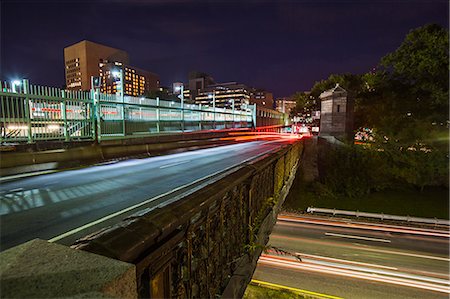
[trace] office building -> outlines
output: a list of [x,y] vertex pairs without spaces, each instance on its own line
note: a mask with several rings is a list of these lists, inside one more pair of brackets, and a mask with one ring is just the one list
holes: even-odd
[[283,113],[290,115],[292,110],[296,107],[296,101],[291,99],[292,98],[280,98],[276,100],[276,110],[277,110]]
[[203,105],[212,106],[213,99],[215,99],[215,106],[218,108],[229,108],[233,106],[233,102],[236,109],[245,108],[250,104],[250,89],[246,86],[244,84],[240,84],[236,82],[226,82],[228,83],[213,84],[206,87],[197,91],[197,95],[195,97],[195,103]]
[[124,88],[124,95],[139,96],[150,92],[159,90],[160,86],[160,81],[158,75],[138,68],[117,62],[109,62],[103,59],[99,64],[99,75],[101,78],[101,92],[110,94],[114,94],[120,91],[120,78],[116,75],[121,71],[123,72]]
[[260,106],[265,108],[272,109],[274,108],[274,104],[273,95],[272,93],[262,89],[252,89],[250,92],[250,103],[253,104],[257,104],[257,106]]
[[91,87],[91,76],[99,76],[99,63],[104,60],[117,62],[125,64],[129,64],[129,58],[128,53],[122,50],[95,43],[87,40],[84,40],[80,42],[64,48],[65,75],[66,81],[66,88],[70,90],[89,90]]

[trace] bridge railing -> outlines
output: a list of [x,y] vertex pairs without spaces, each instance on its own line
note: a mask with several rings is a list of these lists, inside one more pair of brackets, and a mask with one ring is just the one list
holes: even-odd
[[64,140],[93,139],[93,104],[88,92],[80,92],[68,91],[50,87],[30,85],[26,79],[19,84],[14,85],[0,82],[0,116],[1,130],[0,141],[5,142],[17,142],[60,139]]
[[68,91],[63,89],[29,84],[28,79],[20,82],[0,82],[0,123],[1,127],[0,142],[26,142],[30,143],[41,140],[61,140],[70,141],[86,139],[96,140],[146,136],[156,133],[169,132],[179,132],[216,129],[239,128],[251,127],[254,122],[254,107],[245,110],[217,108],[191,104],[186,104],[182,107],[180,102],[127,96],[123,97],[95,92]]

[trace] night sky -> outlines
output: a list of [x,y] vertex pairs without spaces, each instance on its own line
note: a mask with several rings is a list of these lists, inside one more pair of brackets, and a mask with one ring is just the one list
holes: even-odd
[[131,65],[160,74],[162,85],[168,86],[175,81],[187,81],[188,72],[194,70],[206,72],[213,76],[217,82],[235,81],[272,91],[276,97],[288,96],[297,91],[309,90],[315,81],[327,78],[330,74],[347,72],[364,73],[376,66],[382,56],[396,49],[410,30],[428,23],[436,23],[448,28],[448,1],[382,1],[378,0],[330,1],[161,1],[2,1],[1,6],[1,79],[8,80],[15,78],[28,78],[32,83],[61,87],[64,83],[63,48],[85,39],[122,49],[129,53]]

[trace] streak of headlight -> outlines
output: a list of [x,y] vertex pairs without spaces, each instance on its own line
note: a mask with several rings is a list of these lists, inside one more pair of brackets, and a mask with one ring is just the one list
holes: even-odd
[[[417,275],[396,271],[379,269],[375,269],[376,265],[370,265],[372,268],[357,266],[348,265],[348,263],[340,263],[337,258],[338,263],[334,262],[326,262],[322,261],[303,258],[305,256],[301,255],[303,264],[312,264],[326,266],[330,267],[357,271],[370,273],[404,278],[435,283],[447,285],[450,284],[449,280]],[[288,261],[295,261],[288,259],[282,257],[271,255],[262,255],[262,257],[273,258]]]
[[[335,262],[337,262],[345,264],[349,264],[365,266],[370,267],[381,268],[391,270],[399,270],[396,268],[382,265],[366,263],[353,261],[328,257],[314,255],[302,253],[300,252],[296,252],[296,254],[300,256],[303,260],[304,257],[312,259],[328,261]],[[274,252],[273,250],[269,250],[268,252]]]
[[433,232],[415,229],[391,227],[364,224],[350,223],[341,223],[343,222],[337,223],[332,221],[320,220],[312,220],[294,217],[288,216],[278,216],[278,220],[290,222],[306,223],[315,224],[320,224],[328,226],[341,227],[356,228],[370,230],[379,231],[396,232],[421,235],[433,236],[450,238],[450,233],[442,231],[438,232]]
[[[387,250],[378,249],[363,247],[351,245],[340,245],[340,247],[349,248],[374,252],[390,254],[407,256],[414,257],[450,262],[450,259],[442,257],[425,255],[416,254],[403,252]],[[335,245],[335,242],[331,242],[315,240],[305,238],[289,237],[277,235],[272,232],[270,238],[291,240],[299,242],[308,243],[320,244],[325,245]]]
[[321,266],[317,265],[305,264],[299,262],[281,261],[279,259],[275,258],[260,257],[258,263],[262,264],[291,269],[309,271],[334,275],[354,278],[367,280],[398,285],[411,287],[429,290],[439,292],[450,294],[450,288],[448,287],[429,283],[410,280],[401,278],[387,277],[382,277],[382,275],[364,273],[357,271],[339,269],[331,267]]

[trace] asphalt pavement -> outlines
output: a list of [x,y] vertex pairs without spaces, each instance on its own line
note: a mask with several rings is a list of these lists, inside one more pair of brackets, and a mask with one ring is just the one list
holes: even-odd
[[269,243],[273,249],[260,257],[253,279],[342,298],[431,298],[449,298],[450,291],[449,270],[449,240],[450,236],[449,231],[358,222],[320,217],[283,215],[279,219],[270,237]]
[[279,148],[281,144],[293,142],[289,139],[273,139],[248,142],[156,157],[111,162],[81,169],[70,170],[5,181],[0,185],[0,217],[1,225],[0,248],[3,250],[35,238],[39,238],[65,244],[71,244],[77,239],[101,228],[118,222],[127,216],[141,210],[163,204],[193,189],[194,184],[207,184],[223,172]]

